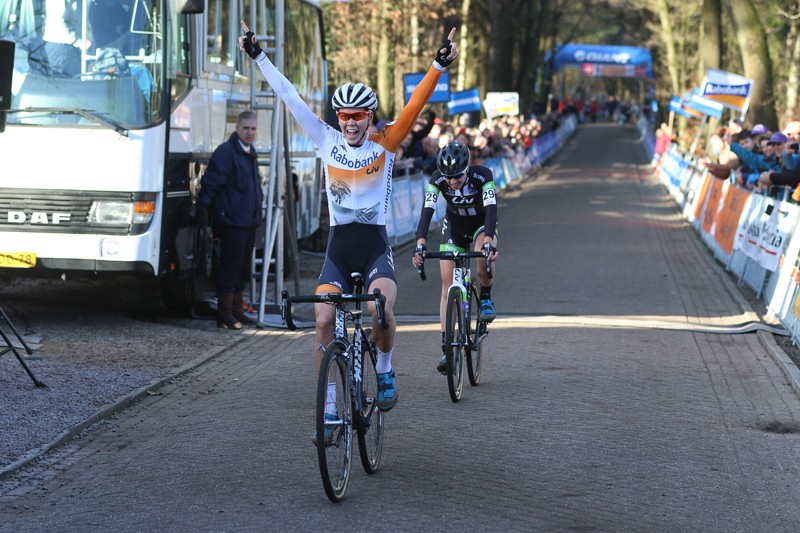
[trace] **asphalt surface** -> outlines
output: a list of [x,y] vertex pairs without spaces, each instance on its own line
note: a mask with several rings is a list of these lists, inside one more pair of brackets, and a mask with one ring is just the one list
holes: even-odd
[[758,319],[746,300],[701,243],[650,171],[634,127],[609,124],[583,125],[550,165],[501,196],[498,277],[493,293],[499,317],[491,327],[481,386],[466,386],[460,404],[449,401],[445,379],[433,369],[438,361],[438,280],[430,264],[428,282],[420,281],[406,251],[395,256],[400,291],[395,364],[401,401],[388,416],[383,462],[379,473],[367,477],[356,459],[346,500],[332,505],[323,494],[312,444],[314,379],[310,355],[312,332],[272,329],[240,334],[233,345],[20,472],[0,485],[0,531],[648,531],[797,531],[800,527],[800,422],[800,401],[794,391],[791,362],[779,360],[774,342],[764,333],[725,333],[725,328]]

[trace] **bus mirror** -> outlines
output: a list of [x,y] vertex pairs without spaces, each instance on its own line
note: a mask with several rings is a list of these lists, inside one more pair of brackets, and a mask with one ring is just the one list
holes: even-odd
[[13,72],[14,60],[15,42],[4,40],[0,40],[0,133],[4,132],[6,123],[7,112],[10,108],[11,102],[11,89]]
[[205,4],[205,0],[178,0],[179,12],[183,14],[201,14],[204,12]]

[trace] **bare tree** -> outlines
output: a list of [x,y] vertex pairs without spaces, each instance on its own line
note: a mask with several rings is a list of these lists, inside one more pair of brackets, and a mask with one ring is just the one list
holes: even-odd
[[743,64],[745,76],[754,80],[750,95],[750,109],[748,113],[752,121],[777,126],[777,117],[774,107],[774,100],[772,70],[772,64],[767,44],[767,39],[762,22],[752,0],[729,0],[729,10],[736,33]]
[[796,119],[795,114],[796,114],[798,94],[798,85],[800,78],[798,71],[798,66],[800,63],[800,36],[798,20],[800,16],[797,5],[794,5],[791,12],[779,9],[779,14],[787,20],[789,27],[786,38],[786,45],[784,58],[786,67],[785,102],[785,107],[783,115],[787,122]]
[[671,84],[671,94],[681,94],[682,89],[679,77],[679,67],[677,58],[676,45],[675,39],[673,35],[673,25],[670,13],[669,5],[667,0],[658,0],[657,4],[659,19],[661,24],[662,36],[667,59],[667,67]]
[[721,0],[703,0],[703,4],[701,14],[700,36],[698,70],[698,79],[702,79],[707,69],[710,68],[721,69],[722,47],[722,4]]

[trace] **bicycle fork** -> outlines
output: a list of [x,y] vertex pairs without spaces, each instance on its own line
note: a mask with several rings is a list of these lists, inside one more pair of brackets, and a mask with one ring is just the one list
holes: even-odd
[[462,298],[461,301],[462,310],[461,317],[461,323],[459,329],[462,338],[456,341],[463,346],[466,346],[466,325],[468,321],[469,292],[470,278],[470,273],[467,269],[461,268],[455,268],[453,272],[453,282],[447,292],[454,287],[459,289]]

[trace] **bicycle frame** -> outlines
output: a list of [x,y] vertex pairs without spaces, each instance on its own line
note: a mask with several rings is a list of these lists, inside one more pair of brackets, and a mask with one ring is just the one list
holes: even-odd
[[[336,342],[340,343],[343,348],[342,352],[347,364],[347,385],[352,390],[355,401],[354,407],[359,416],[354,416],[353,424],[356,429],[369,426],[369,421],[362,416],[363,408],[361,373],[363,362],[363,345],[364,335],[362,302],[375,301],[378,315],[378,321],[384,329],[388,328],[383,311],[384,296],[380,294],[380,290],[376,289],[371,295],[362,293],[363,283],[359,278],[356,283],[356,290],[354,294],[346,294],[332,293],[290,297],[287,290],[281,291],[283,303],[282,310],[283,318],[290,330],[296,330],[291,314],[291,303],[332,303],[335,307],[334,339],[329,346]],[[347,337],[347,324],[348,320],[354,324],[354,330],[352,340]],[[346,305],[351,302],[355,304],[355,309],[349,310]],[[324,353],[326,347],[322,347]]]

